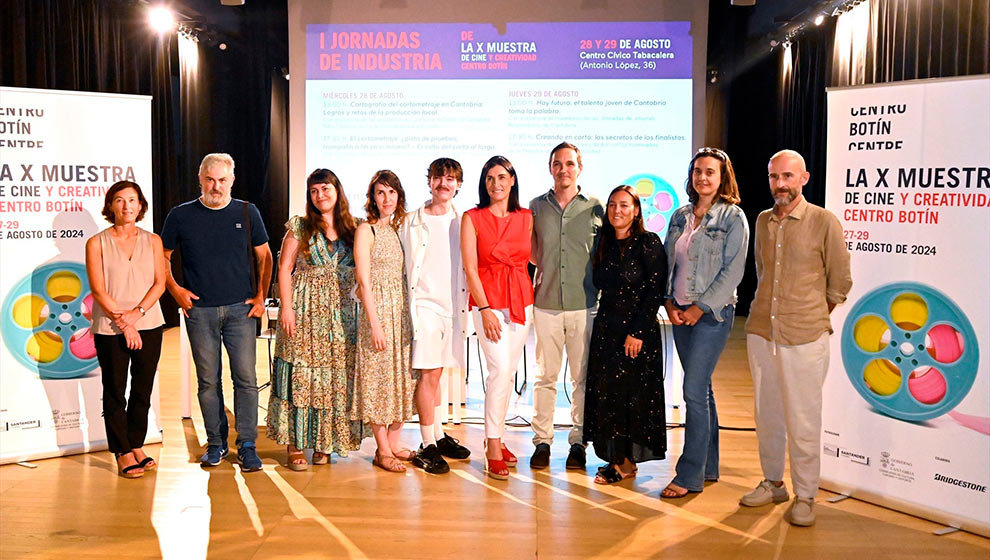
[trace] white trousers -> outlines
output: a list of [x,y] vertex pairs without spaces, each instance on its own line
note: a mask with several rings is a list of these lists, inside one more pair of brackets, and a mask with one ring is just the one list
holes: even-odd
[[534,446],[543,443],[552,444],[554,433],[554,415],[557,397],[557,382],[561,369],[563,354],[566,351],[573,388],[571,395],[571,429],[568,436],[568,444],[582,443],[585,391],[588,354],[593,324],[594,308],[581,310],[567,311],[548,310],[534,307],[533,319],[536,337],[536,359],[539,369],[533,392],[535,412],[532,424],[534,431]]
[[481,314],[477,309],[472,311],[477,334],[486,362],[488,373],[485,400],[485,438],[501,438],[504,432],[506,416],[513,388],[514,376],[526,344],[532,320],[532,305],[526,307],[526,325],[520,325],[509,320],[508,310],[493,310],[502,322],[501,337],[498,342],[489,341],[485,334]]
[[764,478],[773,481],[783,480],[785,461],[785,450],[789,450],[792,483],[796,497],[812,499],[817,495],[820,474],[822,407],[822,388],[829,364],[829,335],[826,331],[818,340],[807,344],[788,346],[774,343],[758,335],[747,334],[747,348],[750,369],[754,385],[755,417],[760,459]]

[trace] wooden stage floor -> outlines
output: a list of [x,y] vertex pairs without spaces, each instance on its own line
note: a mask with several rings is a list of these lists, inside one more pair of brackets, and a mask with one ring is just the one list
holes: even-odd
[[[668,460],[644,463],[635,479],[609,487],[593,485],[591,475],[601,463],[590,453],[587,472],[565,471],[566,432],[557,431],[550,470],[535,472],[528,467],[532,433],[528,428],[511,428],[505,441],[522,459],[508,482],[486,479],[481,466],[483,426],[465,423],[448,430],[472,450],[472,461],[453,462],[450,475],[432,476],[411,468],[398,476],[372,467],[374,441],[367,439],[361,451],[301,473],[284,468],[284,450],[260,434],[257,447],[265,464],[263,472],[243,474],[230,459],[210,471],[198,467],[205,437],[195,403],[192,421],[181,419],[177,329],[168,330],[161,366],[161,384],[164,443],[145,447],[161,463],[159,470],[135,481],[118,478],[110,453],[101,452],[37,461],[34,469],[14,465],[0,466],[0,557],[5,558],[344,558],[544,558],[827,559],[990,558],[990,540],[966,532],[934,537],[937,524],[852,499],[833,504],[825,501],[833,495],[822,490],[817,501],[818,523],[812,528],[794,528],[781,519],[786,505],[743,508],[736,501],[761,479],[755,434],[749,431],[721,431],[721,479],[701,493],[678,501],[660,501],[657,495],[671,477],[682,439],[682,429],[670,429]],[[752,427],[752,393],[740,320],[715,373],[715,391],[723,426]],[[418,425],[408,424],[402,437],[409,446],[419,443]],[[259,342],[259,378],[266,379],[267,347]],[[480,417],[478,400],[469,398],[467,416]],[[230,409],[232,392],[227,375],[225,393]],[[471,373],[472,391],[477,392],[477,374]]]

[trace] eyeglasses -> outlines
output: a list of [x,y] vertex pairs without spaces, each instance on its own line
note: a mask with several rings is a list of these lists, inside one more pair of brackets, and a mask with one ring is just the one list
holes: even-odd
[[727,161],[729,159],[727,154],[722,150],[717,148],[705,147],[701,147],[697,152],[697,154],[701,154],[708,155],[715,157],[723,161]]

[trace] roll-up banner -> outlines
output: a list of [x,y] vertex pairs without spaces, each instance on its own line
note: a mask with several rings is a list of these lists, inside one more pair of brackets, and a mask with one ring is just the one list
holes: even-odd
[[832,360],[824,389],[822,487],[990,537],[990,299],[988,295],[990,258],[990,75],[965,78],[924,80],[828,90],[827,207],[840,218],[852,261],[853,287],[846,302],[833,312]]
[[[110,225],[102,215],[106,190],[119,179],[138,182],[150,204],[152,197],[151,132],[151,97],[17,88],[0,88],[0,336],[0,464],[107,448],[102,412],[102,383],[92,335],[89,329],[93,300],[85,269],[84,247],[87,239]],[[148,443],[161,440],[157,382],[149,422]],[[151,230],[153,209],[149,208],[139,226]]]

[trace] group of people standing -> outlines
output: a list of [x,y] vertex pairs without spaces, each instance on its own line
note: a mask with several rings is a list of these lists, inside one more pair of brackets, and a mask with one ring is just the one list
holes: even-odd
[[[577,184],[583,168],[580,149],[565,141],[552,149],[548,165],[554,187],[521,207],[517,171],[506,157],[494,156],[481,168],[477,206],[460,215],[451,204],[464,180],[459,162],[438,158],[426,170],[431,199],[416,211],[406,212],[406,194],[396,174],[382,169],[369,182],[362,223],[354,219],[337,175],[320,168],[307,177],[306,212],[287,221],[277,268],[280,308],[266,435],[286,447],[288,468],[300,471],[358,449],[366,436],[376,439],[374,465],[390,472],[404,472],[406,461],[434,475],[450,471],[446,459],[466,460],[471,452],[443,430],[435,418],[442,368],[464,368],[467,334],[476,330],[489,372],[485,400],[485,473],[504,480],[519,460],[502,441],[514,373],[533,326],[539,372],[534,391],[532,469],[549,467],[557,384],[565,352],[573,383],[566,469],[585,469],[587,442],[607,464],[596,471],[595,483],[610,484],[635,476],[638,462],[664,458],[667,449],[659,307],[664,306],[683,368],[686,412],[684,448],[663,498],[680,498],[719,478],[718,423],[711,378],[730,331],[749,244],[749,231],[731,162],[723,150],[702,147],[690,161],[686,188],[690,202],[673,214],[665,242],[644,227],[640,199],[633,186],[613,188],[604,206]],[[141,451],[163,323],[157,301],[166,286],[185,314],[198,380],[198,395],[208,439],[202,466],[216,466],[227,454],[228,426],[221,390],[221,345],[227,349],[233,381],[238,459],[245,473],[262,469],[256,450],[258,397],[255,367],[255,328],[271,278],[272,258],[261,216],[252,203],[231,199],[235,162],[226,154],[208,154],[199,168],[202,197],[173,208],[159,237],[134,226],[148,206],[136,183],[117,182],[107,193],[104,214],[113,225],[87,243],[87,267],[99,311],[94,310],[108,437],[122,476],[135,477],[157,465]],[[789,499],[782,483],[784,444],[789,439],[796,497],[787,518],[797,525],[813,524],[820,436],[821,387],[828,360],[829,313],[850,289],[848,258],[837,218],[800,196],[809,176],[799,153],[785,150],[774,155],[767,169],[775,205],[757,219],[756,251],[759,286],[747,326],[764,481],[740,502],[753,507]],[[422,444],[413,451],[400,444],[401,425],[418,413]],[[169,258],[180,250],[184,287],[172,277]],[[130,400],[123,401],[129,360],[133,379]]]

